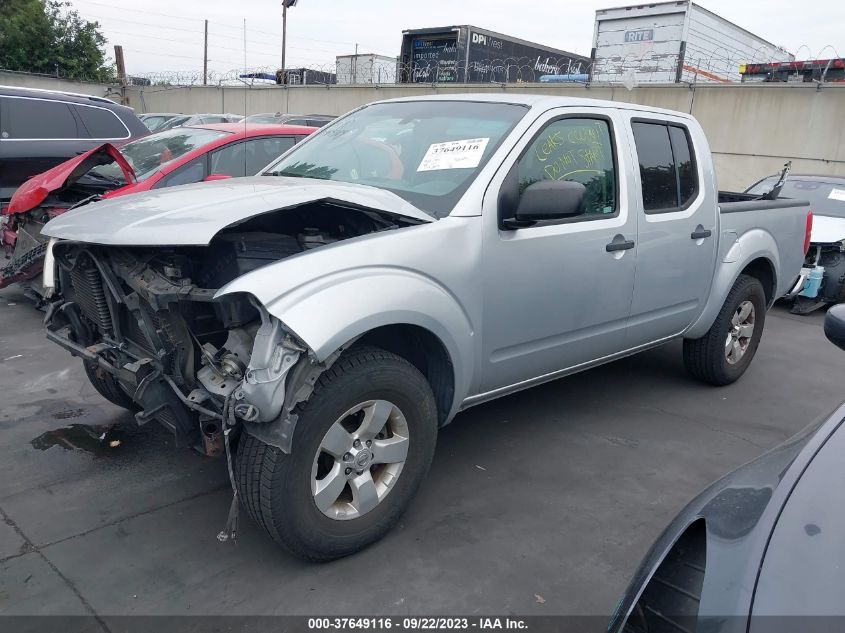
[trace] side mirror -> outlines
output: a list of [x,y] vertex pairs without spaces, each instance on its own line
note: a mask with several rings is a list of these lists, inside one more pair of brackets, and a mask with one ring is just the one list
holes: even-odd
[[827,313],[824,322],[824,332],[827,338],[839,348],[845,350],[845,304],[840,304],[830,308]]
[[229,179],[233,177],[226,174],[221,174],[217,173],[215,174],[211,174],[204,178],[205,182],[215,181]]
[[549,180],[532,183],[522,192],[513,218],[504,220],[504,225],[508,228],[516,228],[528,226],[540,221],[564,219],[584,214],[586,189],[580,182]]

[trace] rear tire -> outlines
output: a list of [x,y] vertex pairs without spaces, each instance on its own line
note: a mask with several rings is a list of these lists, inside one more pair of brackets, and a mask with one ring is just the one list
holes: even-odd
[[720,386],[731,384],[741,377],[750,364],[757,350],[764,326],[766,313],[766,301],[765,292],[760,281],[748,275],[740,275],[727,297],[717,317],[705,336],[698,339],[685,339],[683,345],[684,364],[690,374],[701,381]]
[[[251,517],[271,535],[274,540],[298,557],[313,561],[326,561],[352,554],[380,539],[393,527],[410,504],[430,466],[435,447],[437,431],[436,401],[424,376],[406,360],[376,347],[352,347],[318,380],[311,398],[297,407],[298,418],[290,455],[244,432],[239,442],[235,472],[241,502]],[[405,452],[393,452],[401,444]]]
[[112,403],[118,406],[133,412],[138,410],[137,406],[121,387],[113,376],[95,364],[87,361],[83,361],[85,372],[90,382],[97,392]]

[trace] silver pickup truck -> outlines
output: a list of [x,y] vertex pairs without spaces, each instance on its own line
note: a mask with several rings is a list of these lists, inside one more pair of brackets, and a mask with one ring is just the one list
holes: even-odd
[[[805,202],[755,200],[737,193],[720,199],[708,144],[699,124],[687,114],[628,104],[544,96],[467,95],[393,100],[364,106],[333,122],[267,167],[260,176],[189,185],[98,202],[54,218],[43,231],[51,237],[44,284],[53,297],[46,316],[47,337],[81,358],[94,388],[113,403],[135,410],[138,423],[154,420],[173,430],[178,444],[228,456],[235,497],[273,538],[299,556],[324,561],[357,551],[384,535],[408,506],[431,464],[438,429],[468,407],[683,337],[685,365],[693,376],[717,386],[737,380],[748,367],[760,341],[767,309],[794,286],[804,259],[811,219]],[[233,504],[227,533],[231,533],[238,506]]]

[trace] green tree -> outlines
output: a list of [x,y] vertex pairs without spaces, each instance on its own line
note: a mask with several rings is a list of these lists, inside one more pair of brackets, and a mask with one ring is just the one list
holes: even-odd
[[116,72],[103,51],[107,40],[102,34],[98,23],[85,20],[71,6],[70,2],[59,0],[1,0],[0,5],[0,68],[59,75],[66,78],[105,81],[113,79]]

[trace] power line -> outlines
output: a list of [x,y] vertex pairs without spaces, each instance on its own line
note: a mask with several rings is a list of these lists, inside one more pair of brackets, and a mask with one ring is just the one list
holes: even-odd
[[[196,19],[166,13],[121,7],[119,11],[123,12],[127,11],[149,15],[177,19],[185,21],[192,21]],[[351,42],[312,38],[301,36],[291,36],[290,39],[297,39],[318,42],[337,44],[345,46],[354,46],[357,42]],[[97,19],[108,19],[131,22],[148,26],[153,26],[161,28],[169,28],[174,30],[191,31],[188,29],[160,25],[140,23],[133,20],[125,20],[108,16],[97,16],[92,16]],[[242,32],[242,27],[236,26],[213,20],[209,20],[209,24],[213,24],[225,28],[231,29]],[[279,38],[281,34],[247,27],[248,32],[258,33],[270,36],[274,38]],[[112,9],[116,8],[113,5],[97,2],[93,0],[76,0],[90,4]],[[377,50],[382,47],[364,43],[358,43],[359,45]]]
[[[251,55],[277,58],[279,51],[272,51],[248,47],[247,53]],[[209,50],[223,50],[241,53],[244,49],[218,45],[210,43]],[[144,39],[149,39],[174,43],[172,38],[147,35],[143,35]],[[334,54],[332,51],[295,47],[289,47],[296,50],[301,50],[313,52],[322,52]],[[125,31],[114,30],[110,30],[110,33],[133,36],[138,36],[138,34]],[[333,62],[322,59],[318,60],[313,58],[304,61],[310,61],[322,64],[328,64]],[[184,45],[193,45],[186,42],[179,42]],[[300,57],[299,59],[305,59]]]

